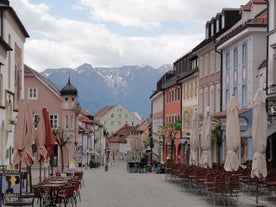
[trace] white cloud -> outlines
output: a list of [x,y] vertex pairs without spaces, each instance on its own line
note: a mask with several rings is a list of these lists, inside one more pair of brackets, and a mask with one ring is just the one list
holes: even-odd
[[[85,12],[89,9],[92,17],[97,23],[78,21],[61,17],[58,14],[50,15],[51,9],[53,5],[50,6],[45,3],[35,4],[30,3],[30,0],[10,0],[11,4],[29,33],[31,37],[27,41],[25,45],[25,63],[31,67],[39,71],[49,68],[69,67],[74,68],[84,63],[88,63],[97,66],[108,66],[112,67],[124,65],[139,65],[146,64],[157,68],[163,64],[172,63],[191,49],[203,40],[205,22],[222,10],[222,8],[231,6],[232,7],[242,4],[237,0],[230,1],[226,0],[221,1],[211,0],[209,1],[201,0],[190,2],[179,0],[166,1],[160,0],[97,0],[82,0],[71,8],[78,9],[85,8]],[[162,28],[164,22],[175,21],[189,22],[191,24],[184,24],[182,28],[173,29],[172,32],[146,36],[132,35],[125,36],[116,31],[111,30],[106,23],[112,22],[128,27],[142,28],[146,31],[158,28]],[[201,22],[198,24],[193,22]]]

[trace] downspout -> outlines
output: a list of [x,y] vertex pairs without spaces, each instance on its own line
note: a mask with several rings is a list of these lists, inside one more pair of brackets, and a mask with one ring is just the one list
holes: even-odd
[[[269,46],[268,47],[269,43],[269,9],[270,5],[269,4],[269,0],[267,0],[267,17],[268,15],[267,22],[267,37],[266,42],[267,40],[266,47],[266,58],[267,62],[266,71],[266,86],[265,91],[266,89],[266,95],[268,95],[268,77],[269,73],[268,75],[269,58],[268,54],[269,52],[269,48],[268,50]],[[268,112],[268,106],[266,102],[266,109]]]
[[223,69],[222,71],[223,65],[223,56],[221,51],[217,50],[217,47],[215,47],[215,52],[217,52],[220,56],[220,88],[221,86],[220,95],[220,111],[222,111],[223,97],[223,89],[222,91],[223,87],[222,83],[223,81]]

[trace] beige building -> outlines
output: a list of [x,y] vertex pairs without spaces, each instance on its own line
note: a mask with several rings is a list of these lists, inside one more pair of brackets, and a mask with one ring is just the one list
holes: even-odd
[[131,126],[135,126],[141,124],[142,120],[142,119],[137,113],[131,112],[121,103],[118,103],[118,104],[110,106],[106,106],[96,113],[94,116],[95,121],[97,121],[104,125],[105,131],[107,133],[110,135],[117,131],[119,129],[126,124]]
[[0,26],[1,30],[0,37],[0,147],[0,160],[1,164],[11,165],[14,149],[13,150],[14,125],[11,123],[16,120],[18,109],[18,101],[24,98],[24,90],[23,92],[24,84],[24,43],[29,36],[22,23],[13,9],[10,5],[8,0],[0,2]]

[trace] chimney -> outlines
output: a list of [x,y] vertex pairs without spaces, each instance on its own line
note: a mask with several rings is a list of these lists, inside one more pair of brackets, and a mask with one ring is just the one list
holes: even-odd
[[0,4],[4,4],[5,5],[10,6],[10,4],[9,0],[0,0]]

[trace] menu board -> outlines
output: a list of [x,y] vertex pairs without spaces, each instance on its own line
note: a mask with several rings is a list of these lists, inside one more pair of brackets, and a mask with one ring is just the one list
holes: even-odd
[[12,174],[12,173],[10,174],[2,174],[1,183],[1,188],[2,193],[6,196],[12,196],[16,194],[20,194],[20,174],[16,173],[17,174]]

